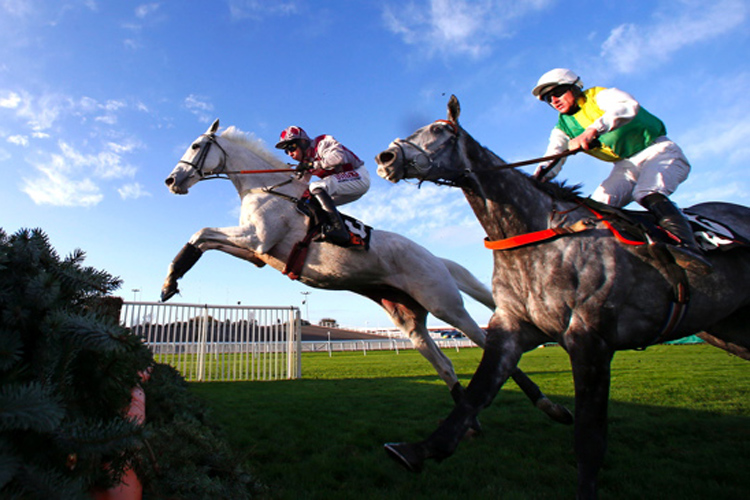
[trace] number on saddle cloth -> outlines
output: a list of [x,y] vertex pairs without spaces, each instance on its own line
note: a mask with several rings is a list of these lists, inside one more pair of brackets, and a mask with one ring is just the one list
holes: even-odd
[[[308,235],[320,233],[322,224],[327,221],[327,217],[323,209],[318,202],[309,192],[305,192],[296,205],[297,210],[309,219],[308,230]],[[360,247],[368,251],[372,228],[357,219],[342,213],[341,215],[347,230],[349,231],[350,239],[348,243],[340,246],[349,247]]]

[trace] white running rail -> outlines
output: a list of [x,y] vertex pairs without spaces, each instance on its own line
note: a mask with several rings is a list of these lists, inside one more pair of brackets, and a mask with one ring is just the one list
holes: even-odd
[[299,308],[295,307],[226,306],[148,302],[126,302],[122,306],[120,322],[135,334],[142,337],[157,361],[173,366],[189,381],[221,381],[294,379],[301,377],[301,325]]

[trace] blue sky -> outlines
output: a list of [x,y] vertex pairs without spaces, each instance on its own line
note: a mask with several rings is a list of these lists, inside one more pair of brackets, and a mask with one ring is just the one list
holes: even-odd
[[[282,129],[293,123],[314,134],[330,133],[364,159],[374,179],[369,194],[343,210],[376,227],[402,233],[439,255],[461,262],[487,284],[491,275],[491,256],[482,246],[482,231],[459,192],[433,186],[393,185],[375,176],[374,156],[392,141],[433,120],[444,118],[447,98],[455,93],[462,103],[462,124],[476,139],[510,162],[542,155],[556,113],[529,93],[541,73],[558,66],[577,70],[586,85],[614,86],[626,90],[666,123],[669,135],[684,148],[694,170],[672,199],[682,206],[716,200],[747,204],[750,191],[746,165],[750,156],[750,61],[750,6],[747,0],[683,0],[583,1],[537,0],[515,1],[379,0],[367,1],[238,0],[151,2],[83,0],[0,0],[0,226],[8,233],[30,227],[42,227],[62,256],[79,247],[87,252],[87,264],[123,278],[122,297],[156,301],[169,263],[180,248],[200,227],[236,225],[239,202],[234,188],[226,181],[203,182],[182,198],[169,193],[163,182],[189,144],[217,117],[273,145]],[[268,268],[261,269],[224,254],[209,251],[180,283],[182,294],[172,301],[192,303],[300,306],[306,290],[310,321],[329,316],[351,326],[391,326],[385,314],[373,303],[347,292],[320,291],[305,287]],[[608,172],[607,164],[584,158],[572,158],[560,174],[590,192]],[[468,309],[482,325],[490,312],[467,298]]]

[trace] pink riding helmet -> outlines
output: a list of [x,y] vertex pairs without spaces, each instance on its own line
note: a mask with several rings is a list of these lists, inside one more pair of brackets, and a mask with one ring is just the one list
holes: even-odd
[[297,126],[290,126],[281,132],[279,143],[277,143],[275,147],[279,149],[284,149],[286,145],[294,141],[299,140],[304,140],[309,142],[310,138],[302,128]]

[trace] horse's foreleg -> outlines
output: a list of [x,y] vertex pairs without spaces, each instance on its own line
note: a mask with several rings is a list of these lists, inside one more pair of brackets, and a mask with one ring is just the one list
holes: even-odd
[[451,455],[481,410],[490,404],[517,364],[522,352],[517,343],[505,335],[489,330],[485,349],[480,363],[461,401],[456,405],[451,413],[428,439],[419,443],[389,443],[384,446],[389,456],[409,470],[418,471],[422,469],[424,461],[431,458],[439,461]]
[[[556,422],[568,425],[573,423],[573,416],[567,408],[550,400],[541,390],[520,368],[516,367],[510,375],[535,407],[539,409]],[[440,319],[456,327],[480,347],[484,347],[486,340],[485,332],[478,326],[465,310],[458,308],[453,310],[441,311]]]
[[592,500],[597,498],[597,477],[605,458],[607,437],[607,420],[610,377],[610,365],[614,352],[602,342],[598,341],[593,333],[587,332],[586,338],[579,338],[568,345],[574,379],[576,408],[575,413],[574,440],[578,471],[578,500]]
[[177,281],[185,275],[199,259],[204,251],[211,250],[219,250],[252,263],[259,267],[266,265],[252,249],[255,242],[253,227],[241,227],[213,228],[204,228],[194,234],[189,241],[180,251],[170,265],[167,277],[162,287],[161,300],[166,301],[178,292]]
[[165,302],[178,293],[177,280],[183,277],[186,272],[190,270],[195,263],[199,260],[203,252],[197,247],[191,243],[186,243],[178,253],[169,266],[168,274],[162,287],[161,294],[161,301]]

